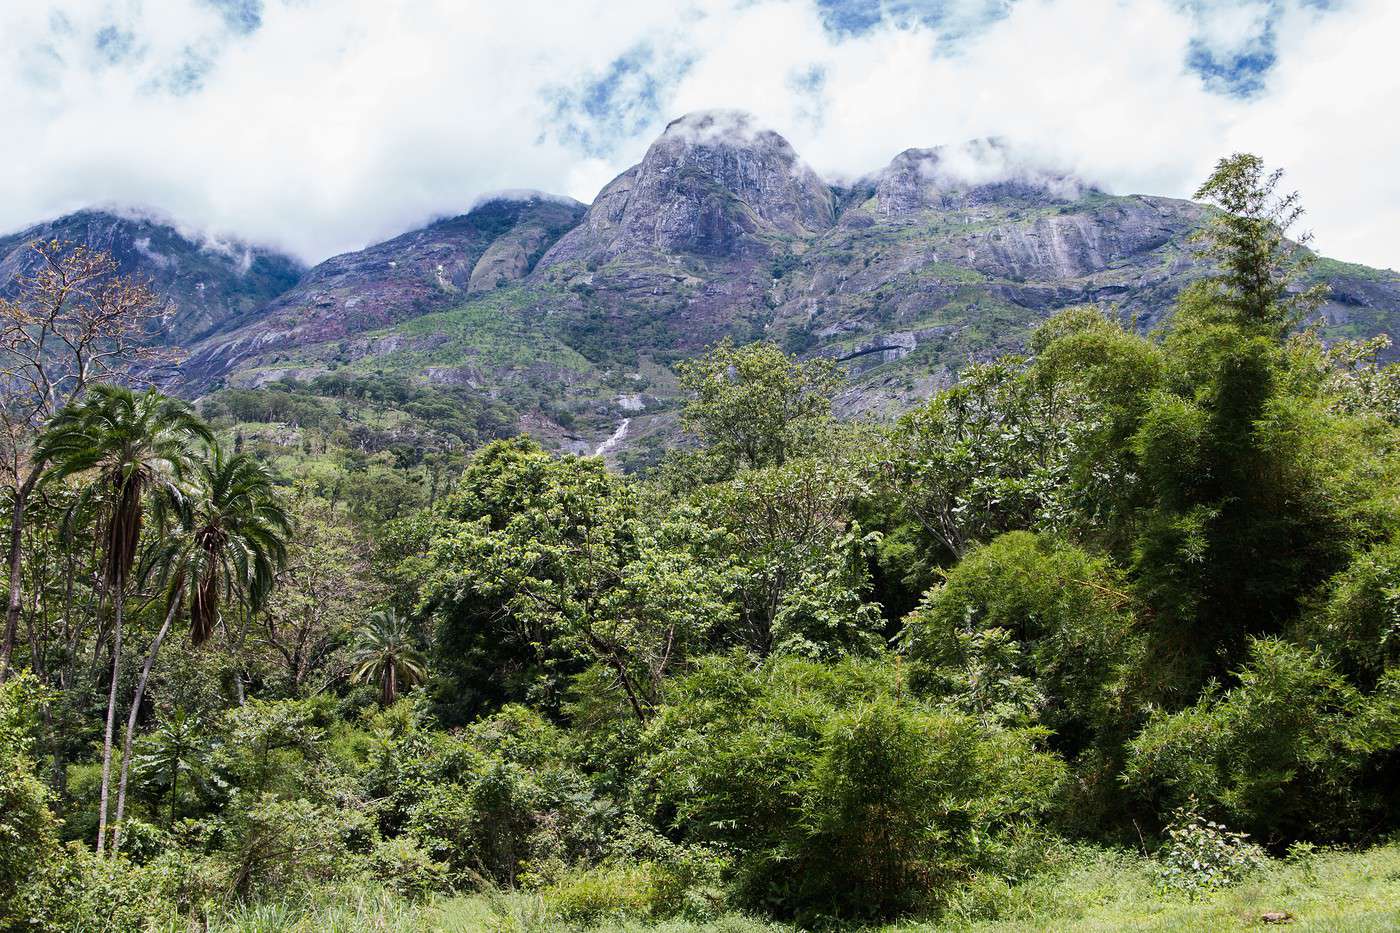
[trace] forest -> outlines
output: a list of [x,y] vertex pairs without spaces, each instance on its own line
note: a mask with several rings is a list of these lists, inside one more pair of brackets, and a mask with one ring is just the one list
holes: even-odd
[[[1301,285],[1309,259],[1298,200],[1256,156],[1224,158],[1196,195],[1216,208],[1196,244],[1215,272],[1188,285],[1163,329],[1142,335],[1107,307],[1064,309],[1040,323],[1022,354],[977,362],[893,424],[834,419],[841,366],[763,343],[725,343],[678,365],[685,439],[644,470],[613,472],[600,457],[559,456],[518,435],[492,402],[387,379],[221,392],[190,404],[158,390],[173,360],[143,339],[160,301],[101,254],[63,243],[35,244],[43,262],[0,302],[8,597],[0,669],[0,930],[646,930],[1243,928],[1278,922],[1319,929],[1391,929],[1400,923],[1400,369],[1384,363],[1385,340],[1323,342],[1314,318],[1323,293]],[[355,419],[354,403],[382,395],[437,429],[438,449],[398,448]]]

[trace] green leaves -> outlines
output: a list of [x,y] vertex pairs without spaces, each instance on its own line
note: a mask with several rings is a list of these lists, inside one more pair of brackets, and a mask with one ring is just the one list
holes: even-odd
[[350,679],[352,683],[369,682],[379,684],[381,706],[388,706],[394,703],[401,690],[423,682],[427,677],[427,666],[423,655],[414,645],[409,626],[392,609],[373,613],[365,623],[356,630],[353,637]]
[[1312,256],[1304,247],[1311,237],[1305,233],[1296,244],[1285,239],[1287,231],[1303,216],[1298,193],[1276,194],[1283,171],[1267,172],[1261,159],[1253,154],[1239,153],[1220,160],[1215,170],[1194,195],[1221,208],[1195,236],[1206,256],[1220,266],[1226,304],[1238,314],[1241,325],[1264,328],[1280,335],[1303,314],[1316,308],[1326,296],[1326,286],[1320,286],[1292,295],[1288,287]]
[[842,379],[834,361],[823,358],[800,362],[768,343],[756,343],[737,348],[727,339],[702,357],[676,366],[682,386],[690,398],[682,414],[682,424],[735,469],[746,467],[758,468],[782,465],[787,459],[817,449],[830,416],[830,402]]

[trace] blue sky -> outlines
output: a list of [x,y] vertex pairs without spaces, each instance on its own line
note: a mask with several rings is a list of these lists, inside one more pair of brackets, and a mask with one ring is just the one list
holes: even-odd
[[1302,190],[1320,246],[1332,255],[1400,267],[1400,183],[1390,169],[1400,138],[1392,112],[1400,90],[1391,50],[1400,35],[1400,5],[1390,0],[856,0],[514,0],[510,3],[441,0],[32,0],[0,6],[0,155],[0,229],[8,230],[91,203],[147,206],[196,227],[275,243],[311,261],[379,239],[435,216],[462,210],[491,190],[532,187],[590,200],[600,186],[639,157],[667,120],[692,109],[744,108],[788,137],[819,173],[839,179],[876,171],[901,149],[996,134],[1013,140],[1025,158],[1078,173],[1112,191],[1187,195],[1217,157],[1238,149],[1258,151]]

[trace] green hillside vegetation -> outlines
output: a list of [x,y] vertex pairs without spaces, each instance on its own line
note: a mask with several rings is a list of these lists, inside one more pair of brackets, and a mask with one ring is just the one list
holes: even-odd
[[[401,337],[443,335],[502,367],[548,365],[577,374],[598,400],[655,385],[682,395],[685,441],[625,474],[595,456],[559,456],[516,432],[519,419],[551,401],[548,379],[517,395],[411,378],[436,352],[406,346],[383,373],[356,366],[185,402],[117,385],[127,374],[104,362],[60,396],[14,387],[9,398],[11,575],[0,682],[0,930],[889,930],[1394,929],[1400,913],[1400,371],[1379,361],[1384,341],[1326,343],[1300,324],[1324,297],[1307,283],[1309,254],[1284,238],[1299,209],[1255,156],[1226,158],[1196,195],[1220,208],[1196,242],[1221,271],[1186,288],[1168,325],[1146,337],[1093,306],[1063,311],[1035,325],[1022,352],[973,365],[894,424],[843,423],[831,408],[848,375],[830,358],[798,359],[772,343],[723,343],[675,366],[513,342],[512,291],[396,329]],[[36,336],[19,298],[0,305],[13,347]]]

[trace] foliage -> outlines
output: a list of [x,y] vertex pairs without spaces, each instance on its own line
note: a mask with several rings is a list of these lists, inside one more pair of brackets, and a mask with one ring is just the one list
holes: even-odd
[[690,398],[682,415],[683,424],[734,468],[780,466],[790,457],[814,450],[830,417],[830,401],[840,381],[834,362],[821,358],[798,363],[770,344],[758,344],[736,347],[726,339],[701,359],[681,363],[677,368],[681,384]]
[[1221,209],[1197,235],[1205,253],[1221,266],[1226,305],[1250,323],[1262,326],[1288,326],[1296,316],[1317,307],[1326,291],[1321,287],[1291,296],[1288,288],[1310,256],[1303,248],[1309,238],[1306,234],[1297,245],[1284,238],[1302,214],[1298,193],[1275,194],[1283,171],[1268,172],[1258,155],[1239,153],[1220,160],[1211,176],[1197,190],[1194,197],[1213,203]]
[[736,656],[711,662],[684,681],[681,698],[649,729],[644,767],[651,804],[685,840],[725,845],[736,853],[736,883],[745,900],[797,915],[889,915],[936,897],[941,886],[973,868],[1000,864],[1013,826],[1045,808],[1061,774],[1057,760],[1035,749],[1037,734],[986,726],[961,714],[930,709],[899,695],[893,671],[881,664],[848,662],[828,666],[778,657],[757,668]]
[[1230,832],[1220,824],[1204,818],[1190,806],[1175,810],[1166,829],[1167,843],[1158,854],[1163,888],[1183,893],[1193,898],[1239,883],[1264,865],[1266,856],[1262,849],[1247,841],[1246,834]]
[[1125,779],[1131,789],[1152,799],[1158,807],[1180,807],[1193,798],[1272,845],[1299,838],[1344,839],[1363,835],[1393,804],[1393,787],[1371,787],[1361,779],[1369,767],[1382,765],[1400,743],[1400,723],[1390,680],[1374,697],[1365,697],[1316,652],[1275,639],[1253,641],[1247,661],[1230,690],[1208,689],[1196,704],[1174,714],[1156,713],[1131,744]]
[[877,538],[863,534],[853,515],[854,504],[869,488],[854,466],[827,457],[792,459],[782,465],[744,471],[728,481],[706,488],[701,507],[709,525],[723,530],[724,538],[713,542],[734,565],[739,613],[726,639],[763,654],[775,651],[821,659],[846,652],[867,653],[876,646],[883,622],[878,609],[863,598],[869,587],[868,556]]
[[0,685],[0,929],[20,928],[21,921],[33,912],[35,903],[41,896],[45,863],[55,858],[58,846],[56,821],[49,809],[47,790],[33,774],[29,756],[32,743],[30,719],[37,689],[32,677],[22,675]]
[[956,559],[977,542],[1015,528],[1055,528],[1063,525],[1067,515],[1066,489],[1077,435],[1091,426],[1073,404],[1026,375],[1024,360],[1012,358],[970,368],[958,383],[902,419],[894,438],[889,468],[903,507],[920,525],[937,547]]
[[1143,665],[1143,646],[1126,584],[1107,561],[1070,544],[1025,532],[1010,532],[967,555],[906,622],[904,646],[913,664],[912,683],[933,696],[947,697],[970,712],[993,720],[1042,722],[1054,730],[1056,746],[1073,755],[1098,741],[1121,742],[1133,724],[1132,696],[1141,689],[1130,680]]
[[[559,343],[521,342],[524,291],[508,285],[459,310],[415,318],[389,372],[372,372],[347,343],[325,375],[215,393],[194,410],[160,394],[79,381],[52,403],[7,396],[11,577],[0,682],[0,928],[778,929],[892,921],[904,928],[1235,927],[1257,922],[1263,893],[1320,926],[1338,918],[1394,927],[1394,846],[1344,853],[1322,845],[1375,843],[1400,828],[1400,377],[1378,341],[1324,345],[1315,329],[1288,331],[1319,297],[1297,277],[1309,254],[1286,238],[1298,206],[1252,156],[1225,159],[1199,193],[1214,205],[1198,238],[1208,262],[1163,329],[1145,336],[1104,308],[1062,309],[1032,330],[1025,353],[977,362],[893,425],[835,421],[836,363],[726,342],[668,373],[563,275],[561,324],[608,374]],[[688,439],[645,475],[612,473],[602,457],[557,456],[514,434],[518,424],[596,428],[632,404],[560,404],[562,370],[612,398],[680,379]],[[466,348],[518,369],[499,397],[410,376]],[[646,399],[645,444],[663,448],[671,415]],[[983,322],[1025,324],[1027,311],[995,306]],[[774,321],[796,350],[812,326]],[[114,765],[117,827],[105,846]]]
[[422,655],[413,645],[406,623],[391,610],[374,613],[355,634],[355,642],[351,659],[351,681],[375,683],[379,684],[381,705],[388,706],[395,702],[401,687],[410,687],[426,679],[426,666]]

